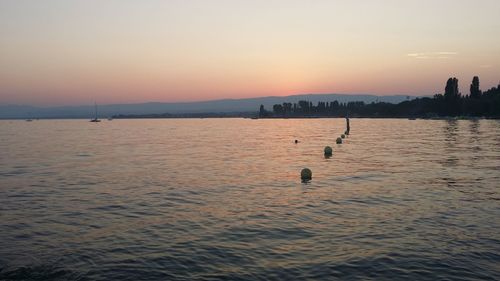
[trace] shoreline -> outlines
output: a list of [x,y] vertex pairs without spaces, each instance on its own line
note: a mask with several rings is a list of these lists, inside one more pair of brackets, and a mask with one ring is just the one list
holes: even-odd
[[[126,117],[112,117],[112,120],[107,120],[107,117],[100,118],[100,120],[110,121],[114,120],[118,120],[161,119],[249,119],[253,120],[264,119],[342,119],[346,116],[301,116],[279,117],[255,117],[233,116],[209,116],[205,117],[187,116],[158,117],[150,117],[128,116]],[[350,116],[349,119],[397,119],[420,120],[500,120],[500,117],[474,117],[470,116],[446,117],[410,117],[388,116]],[[63,117],[57,118],[31,118],[32,121],[53,120],[89,120],[92,118],[67,118]],[[0,118],[0,121],[26,121],[26,118]]]

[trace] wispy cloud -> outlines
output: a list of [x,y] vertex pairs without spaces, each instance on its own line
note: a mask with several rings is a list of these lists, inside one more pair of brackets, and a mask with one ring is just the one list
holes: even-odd
[[443,55],[458,55],[458,52],[439,52],[436,54]]
[[446,51],[442,51],[440,52],[430,52],[410,53],[406,55],[409,57],[410,57],[418,59],[448,59],[459,54],[458,52]]

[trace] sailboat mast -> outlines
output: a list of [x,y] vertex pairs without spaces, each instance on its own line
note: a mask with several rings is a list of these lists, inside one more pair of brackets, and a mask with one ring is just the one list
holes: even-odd
[[95,101],[95,118],[91,119],[90,122],[100,122],[99,118],[98,120],[97,109],[97,104]]

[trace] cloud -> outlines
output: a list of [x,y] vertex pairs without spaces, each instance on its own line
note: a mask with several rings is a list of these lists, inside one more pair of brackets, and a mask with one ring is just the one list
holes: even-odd
[[458,52],[437,52],[437,54],[442,55],[458,55]]
[[409,57],[410,57],[418,59],[448,59],[459,54],[458,52],[446,51],[443,51],[439,52],[428,52],[414,53],[410,53],[406,55]]

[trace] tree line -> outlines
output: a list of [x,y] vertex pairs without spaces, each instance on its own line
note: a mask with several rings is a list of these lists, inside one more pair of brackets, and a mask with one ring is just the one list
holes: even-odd
[[288,117],[339,117],[348,115],[354,117],[405,117],[409,118],[414,117],[424,118],[443,117],[455,117],[459,116],[468,117],[477,117],[500,118],[500,85],[492,88],[484,92],[480,91],[479,81],[479,77],[475,76],[470,86],[470,91],[468,95],[462,95],[459,90],[457,78],[449,78],[446,84],[444,94],[437,94],[432,97],[423,97],[405,101],[395,104],[383,102],[373,102],[366,105],[363,101],[342,103],[337,101],[327,102],[319,102],[315,105],[309,101],[303,100],[296,103],[286,103],[273,105],[272,111],[266,110],[263,105],[260,106],[259,117],[263,118],[270,117],[275,117],[279,118]]

